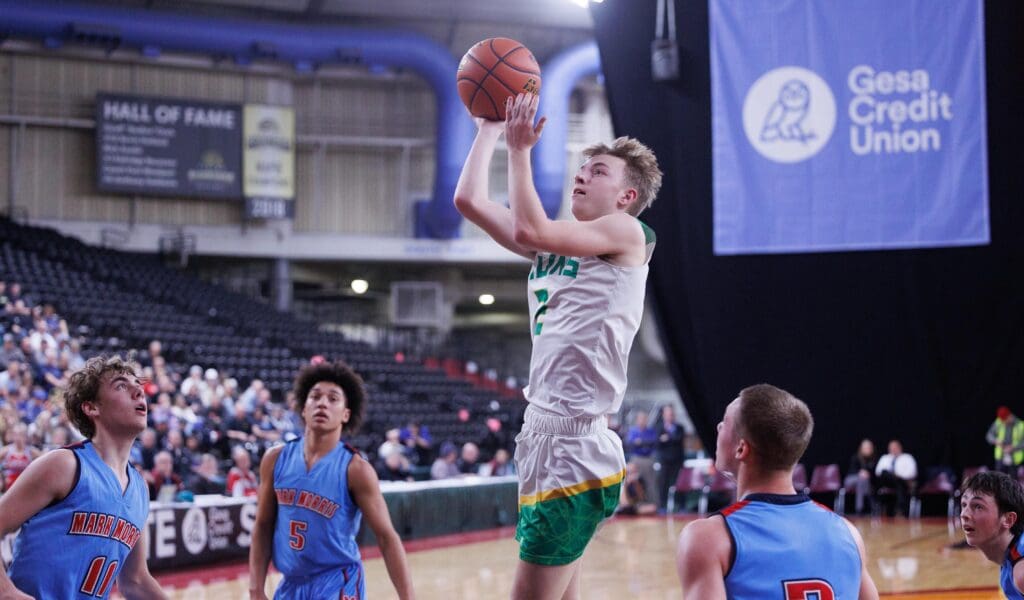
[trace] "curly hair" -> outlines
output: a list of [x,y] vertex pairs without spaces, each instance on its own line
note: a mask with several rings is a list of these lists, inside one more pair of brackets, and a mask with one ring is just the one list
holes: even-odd
[[364,419],[366,399],[366,392],[363,379],[347,364],[341,360],[334,362],[324,362],[309,365],[300,370],[294,384],[294,390],[297,406],[297,411],[301,415],[304,410],[308,396],[311,390],[318,382],[325,381],[335,383],[343,390],[345,397],[345,405],[350,411],[350,417],[344,428],[346,433],[353,433],[358,430]]
[[85,437],[91,439],[96,434],[96,428],[92,418],[86,415],[82,407],[83,402],[99,402],[99,390],[102,383],[109,374],[114,376],[123,374],[137,376],[139,365],[118,355],[109,356],[105,355],[99,355],[88,360],[83,367],[71,375],[64,396],[64,400],[68,418]]

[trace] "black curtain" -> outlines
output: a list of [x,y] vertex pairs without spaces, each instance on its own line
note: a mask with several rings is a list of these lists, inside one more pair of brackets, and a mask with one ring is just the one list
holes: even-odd
[[928,465],[947,464],[957,467],[991,462],[992,454],[983,437],[1001,403],[1024,417],[1024,138],[1024,97],[1024,1],[990,0],[985,3],[991,244],[983,247],[918,250],[717,257],[712,253],[711,114],[707,0],[675,0],[682,74],[678,83],[653,83],[650,74],[650,42],[654,36],[655,0],[609,0],[591,5],[616,134],[636,136],[654,149],[665,171],[664,186],[655,204],[642,216],[659,234],[648,286],[674,378],[705,447],[714,449],[716,426],[727,404],[747,385],[766,381],[787,389],[810,404],[817,427],[804,461],[810,465],[839,462],[844,470],[861,437],[872,438],[881,453],[890,438],[900,438],[924,471]]

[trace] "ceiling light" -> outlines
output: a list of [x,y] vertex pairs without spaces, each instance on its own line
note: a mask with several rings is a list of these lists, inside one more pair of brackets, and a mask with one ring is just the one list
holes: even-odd
[[489,294],[483,294],[479,296],[479,300],[480,304],[485,305],[492,305],[495,301],[494,295]]
[[369,285],[367,281],[362,279],[356,279],[351,282],[351,290],[357,294],[361,294],[365,293],[368,289]]

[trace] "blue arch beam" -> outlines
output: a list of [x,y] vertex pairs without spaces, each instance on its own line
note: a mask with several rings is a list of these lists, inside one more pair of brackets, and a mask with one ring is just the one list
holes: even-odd
[[47,47],[54,48],[66,43],[86,44],[107,49],[134,48],[150,58],[165,50],[200,53],[232,59],[243,65],[255,60],[275,60],[288,62],[301,72],[309,72],[319,65],[335,63],[347,64],[358,63],[410,68],[428,81],[437,97],[436,173],[432,199],[422,212],[422,228],[429,237],[444,239],[456,237],[462,218],[453,207],[452,198],[461,168],[472,142],[474,128],[458,96],[455,80],[457,62],[445,48],[426,37],[404,31],[301,26],[226,19],[201,18],[154,11],[78,5],[40,0],[31,1],[0,0],[0,35],[38,39]]

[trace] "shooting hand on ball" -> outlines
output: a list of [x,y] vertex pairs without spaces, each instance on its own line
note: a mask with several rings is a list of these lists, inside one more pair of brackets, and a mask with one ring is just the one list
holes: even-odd
[[534,120],[537,112],[539,101],[539,96],[535,94],[519,94],[515,98],[509,97],[506,102],[506,116],[505,125],[506,143],[510,151],[521,150],[528,150],[534,146],[539,139],[546,122],[546,117],[542,117],[534,126]]

